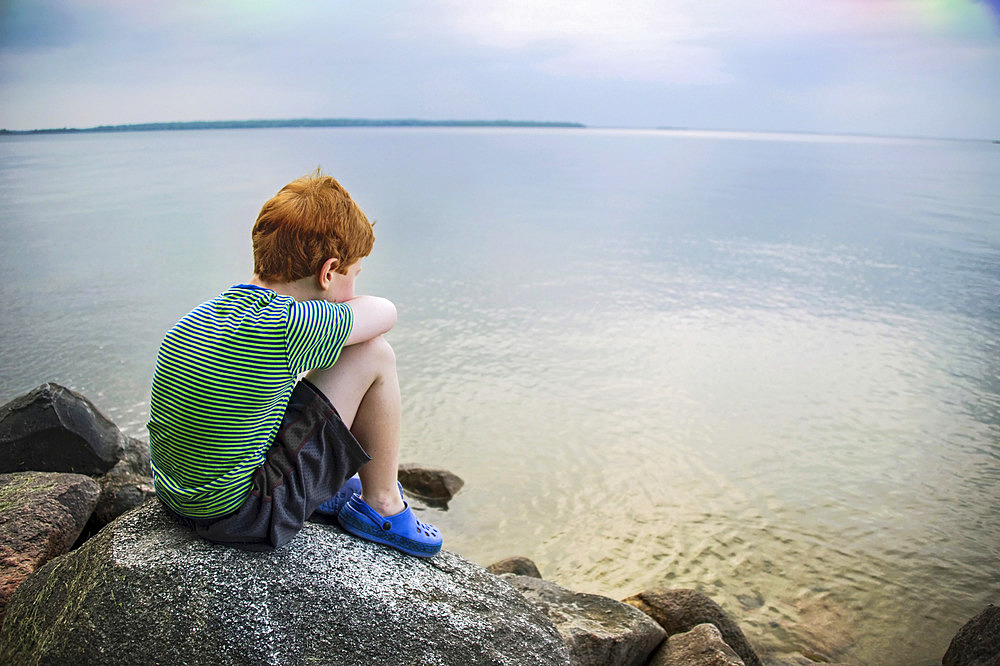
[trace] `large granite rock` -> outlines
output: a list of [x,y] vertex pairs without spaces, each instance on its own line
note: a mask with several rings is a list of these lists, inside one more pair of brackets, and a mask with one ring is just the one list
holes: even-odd
[[1000,666],[1000,607],[990,604],[961,628],[951,642],[942,660],[943,666]]
[[715,625],[728,645],[733,648],[747,666],[761,666],[760,660],[737,624],[725,613],[721,607],[708,597],[694,590],[684,589],[657,589],[643,592],[623,600],[648,615],[663,627],[669,636],[689,631],[699,624],[708,623]]
[[308,523],[293,541],[271,553],[250,553],[205,542],[176,524],[154,499],[112,523],[78,549],[45,565],[21,585],[8,605],[7,618],[0,633],[0,663],[47,663],[352,664],[464,666],[470,664],[569,664],[568,653],[551,621],[508,584],[447,550],[430,559],[419,559],[355,538],[332,526]]
[[0,407],[0,473],[25,471],[67,472],[97,476],[108,473],[125,455],[126,438],[116,425],[109,420],[85,397],[55,383],[46,383]]
[[2,623],[8,600],[28,576],[48,561],[68,551],[82,530],[97,501],[100,490],[98,484],[89,477],[75,474],[22,472],[10,474],[0,474],[0,623]]
[[745,666],[744,662],[730,646],[724,641],[720,632],[714,624],[707,623],[697,625],[687,632],[672,635],[664,643],[649,662],[648,666]]
[[574,666],[642,666],[666,636],[662,628],[641,612],[628,605],[603,596],[574,592],[547,581],[532,577],[505,573],[502,578],[515,586],[529,602],[536,604],[552,620],[569,649]]

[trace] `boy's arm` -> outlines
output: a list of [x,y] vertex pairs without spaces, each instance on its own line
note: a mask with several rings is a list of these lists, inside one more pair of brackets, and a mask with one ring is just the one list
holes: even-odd
[[359,296],[343,302],[351,308],[353,321],[351,331],[345,343],[346,346],[367,341],[387,332],[393,327],[397,319],[396,308],[392,302],[384,298],[373,296]]

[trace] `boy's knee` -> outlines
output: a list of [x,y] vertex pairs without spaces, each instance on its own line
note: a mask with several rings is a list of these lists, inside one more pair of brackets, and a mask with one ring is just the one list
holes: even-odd
[[356,346],[359,352],[365,355],[373,360],[383,364],[395,365],[396,358],[394,350],[384,336],[379,335]]

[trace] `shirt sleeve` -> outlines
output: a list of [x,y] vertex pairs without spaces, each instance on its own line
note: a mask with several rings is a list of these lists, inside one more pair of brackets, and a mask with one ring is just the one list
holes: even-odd
[[336,361],[352,328],[352,311],[346,303],[332,303],[320,300],[313,300],[293,303],[290,309],[286,339],[289,367],[292,374],[297,374],[304,371],[331,367]]

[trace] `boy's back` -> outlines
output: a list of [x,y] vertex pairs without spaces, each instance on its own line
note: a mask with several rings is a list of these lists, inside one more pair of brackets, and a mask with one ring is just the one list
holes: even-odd
[[224,515],[238,508],[249,488],[254,470],[260,466],[279,426],[299,372],[333,366],[350,331],[353,314],[347,305],[316,301],[301,302],[254,285],[237,285],[186,315],[166,334],[158,355],[151,396],[150,443],[157,494],[172,510],[194,519]]

